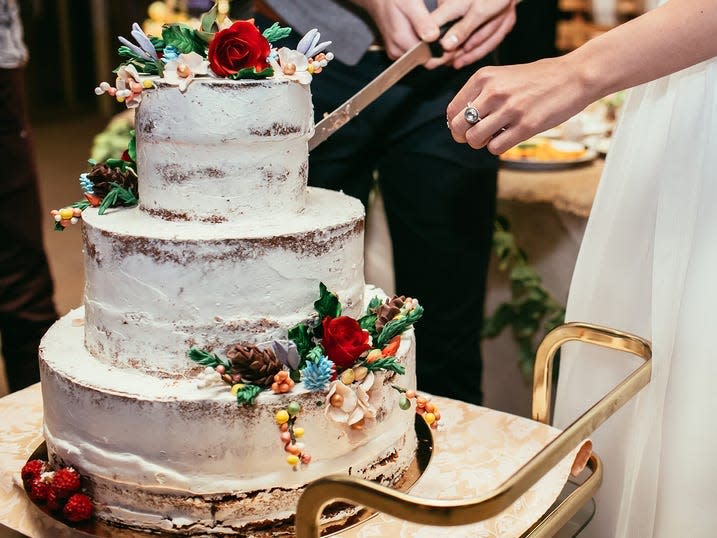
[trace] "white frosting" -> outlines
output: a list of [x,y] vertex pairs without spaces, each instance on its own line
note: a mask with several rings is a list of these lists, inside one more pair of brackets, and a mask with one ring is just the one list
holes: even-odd
[[119,209],[100,215],[92,208],[83,213],[86,249],[85,268],[86,344],[93,354],[104,361],[175,373],[187,371],[186,354],[191,345],[212,349],[240,341],[259,343],[286,338],[288,328],[311,317],[321,282],[338,295],[348,315],[357,316],[363,311],[363,208],[359,201],[336,192],[320,189],[309,189],[305,211],[291,219],[250,219],[219,224],[162,221],[136,209]]
[[304,206],[308,154],[307,143],[314,130],[310,88],[292,80],[238,80],[196,78],[183,93],[176,87],[157,82],[159,87],[145,91],[136,116],[140,208],[161,215],[172,214],[185,220],[232,220],[244,217],[299,213]]
[[[134,487],[152,495],[216,495],[276,488],[295,488],[326,474],[370,468],[380,455],[403,445],[405,435],[413,430],[414,412],[401,410],[397,405],[399,394],[390,384],[415,389],[415,356],[413,331],[404,334],[396,356],[406,367],[406,374],[386,380],[380,389],[378,401],[379,417],[370,429],[356,431],[330,420],[323,405],[326,392],[310,393],[300,383],[286,396],[263,391],[253,406],[239,407],[226,385],[220,383],[198,389],[196,378],[172,379],[154,377],[136,370],[109,366],[90,355],[83,345],[81,321],[84,314],[81,308],[71,312],[55,324],[44,338],[40,349],[43,397],[45,402],[44,433],[51,454],[66,464],[74,466],[94,481],[111,483],[112,487],[100,487],[92,494],[112,496],[113,487]],[[313,460],[295,472],[287,463],[274,415],[292,401],[299,401],[303,407],[295,425],[305,428],[304,443]],[[118,509],[161,514],[167,513],[160,508],[155,512],[114,492],[113,507]],[[400,465],[408,465],[415,443],[400,451]],[[94,498],[100,504],[107,503],[107,498]],[[292,507],[280,506],[274,508],[292,511]],[[374,477],[387,470],[375,469]]]
[[[380,292],[365,287],[363,275],[363,207],[359,201],[337,192],[306,188],[307,141],[314,129],[308,87],[291,80],[239,81],[196,79],[184,93],[163,83],[145,93],[136,117],[140,207],[109,210],[103,215],[90,208],[82,213],[85,248],[85,306],[58,320],[41,342],[40,357],[44,406],[44,434],[52,460],[76,467],[87,479],[100,517],[131,526],[183,532],[235,532],[250,524],[291,517],[303,485],[326,474],[343,472],[392,484],[409,465],[415,448],[414,413],[398,408],[399,394],[391,385],[415,388],[414,331],[405,332],[396,356],[406,368],[405,376],[380,375],[369,391],[375,418],[360,432],[327,417],[326,393],[309,393],[300,382],[285,396],[262,391],[253,406],[239,406],[226,385],[200,373],[186,354],[192,346],[221,353],[234,342],[259,343],[286,339],[289,328],[312,317],[321,281],[340,298],[346,315],[358,318],[366,301]],[[274,416],[293,400],[303,405],[296,425],[305,429],[304,442],[311,464],[289,467]]]

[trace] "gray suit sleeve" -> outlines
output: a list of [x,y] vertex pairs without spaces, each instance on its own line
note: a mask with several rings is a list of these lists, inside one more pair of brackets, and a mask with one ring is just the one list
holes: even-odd
[[321,33],[321,40],[329,40],[333,42],[330,49],[339,60],[348,65],[354,65],[358,62],[369,47],[376,39],[374,30],[366,16],[348,2],[337,0],[265,0],[266,4],[270,6],[283,20],[302,35],[313,28],[317,28]]

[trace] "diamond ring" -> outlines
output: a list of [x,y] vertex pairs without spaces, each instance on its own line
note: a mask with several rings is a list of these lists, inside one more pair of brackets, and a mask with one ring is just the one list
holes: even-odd
[[481,121],[481,117],[479,113],[478,109],[470,105],[465,108],[464,113],[464,118],[469,124],[474,125]]

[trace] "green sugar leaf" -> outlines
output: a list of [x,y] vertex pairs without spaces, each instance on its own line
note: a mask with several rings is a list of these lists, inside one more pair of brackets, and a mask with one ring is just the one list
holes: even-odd
[[306,356],[306,360],[316,363],[323,357],[325,353],[322,347],[317,345],[308,352]]
[[228,372],[231,371],[232,366],[229,360],[221,358],[215,354],[207,352],[207,351],[192,347],[188,353],[189,358],[200,365],[214,368],[220,365],[224,366]]
[[259,386],[255,385],[245,385],[237,391],[236,397],[239,404],[253,404],[254,400],[263,389]]
[[403,317],[393,319],[386,324],[378,335],[374,342],[374,346],[378,348],[383,348],[393,337],[402,333],[420,319],[424,311],[423,306],[419,305]]
[[210,33],[214,32],[214,28],[218,14],[218,2],[215,2],[214,6],[208,11],[201,16],[201,21],[200,26],[202,31],[205,32]]
[[194,29],[184,24],[176,23],[163,26],[162,32],[162,36],[165,46],[171,46],[181,53],[188,54],[186,53],[195,52],[202,55],[204,54],[205,45],[202,39],[197,36]]
[[288,331],[288,337],[297,346],[297,350],[301,358],[305,359],[313,346],[310,331],[307,325],[303,324],[298,324]]
[[320,318],[329,317],[335,318],[341,316],[342,308],[337,295],[330,292],[322,281],[320,284],[320,296],[318,300],[314,302],[314,307]]
[[369,333],[374,339],[377,335],[377,331],[375,326],[377,315],[375,314],[367,314],[359,319],[358,321],[361,328],[369,332]]
[[276,21],[272,26],[264,30],[262,34],[270,43],[272,43],[278,40],[288,37],[291,33],[291,28],[285,27],[281,27]]
[[367,314],[370,313],[374,313],[376,310],[383,302],[381,298],[376,296],[372,298],[367,307]]
[[128,144],[128,153],[133,162],[137,162],[136,139],[136,134],[133,129],[131,132],[131,138]]
[[392,356],[382,358],[370,363],[366,362],[362,363],[369,371],[373,371],[382,370],[392,371],[402,375],[405,374],[405,367],[396,362],[396,358]]
[[227,77],[234,80],[243,79],[261,79],[269,77],[273,75],[273,70],[270,66],[266,68],[261,71],[257,71],[252,67],[248,67],[240,70],[236,73],[230,75]]
[[108,208],[120,205],[130,206],[138,203],[136,196],[129,190],[121,186],[115,182],[110,183],[113,187],[103,199],[98,209],[98,214],[103,215]]

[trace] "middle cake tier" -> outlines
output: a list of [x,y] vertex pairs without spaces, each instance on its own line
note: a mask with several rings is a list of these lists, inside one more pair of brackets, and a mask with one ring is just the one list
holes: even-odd
[[100,216],[94,208],[83,212],[83,237],[85,253],[85,344],[90,353],[109,364],[177,376],[185,375],[192,366],[186,353],[192,345],[208,350],[222,350],[234,342],[261,343],[287,339],[288,329],[312,316],[320,281],[339,297],[346,315],[358,317],[363,310],[364,279],[363,272],[364,211],[360,201],[343,194],[309,187],[305,211],[290,219],[265,218],[219,224],[165,221],[150,216],[136,208],[112,210]]

